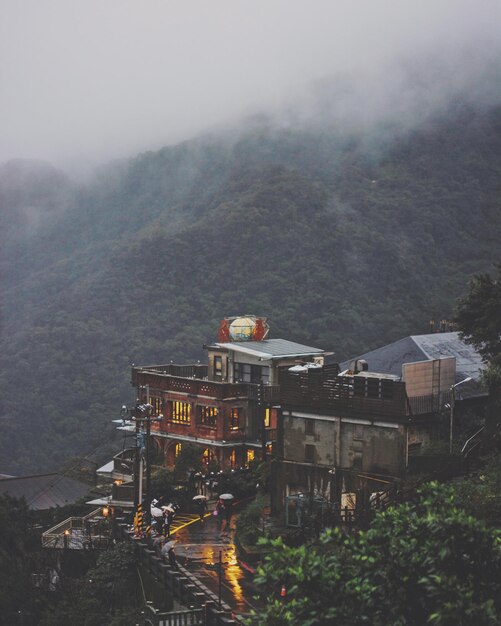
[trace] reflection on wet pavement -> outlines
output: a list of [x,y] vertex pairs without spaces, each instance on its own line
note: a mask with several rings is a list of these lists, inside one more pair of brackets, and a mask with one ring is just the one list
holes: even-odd
[[209,515],[203,523],[197,522],[179,529],[176,533],[175,537],[178,542],[175,551],[179,562],[196,576],[204,584],[217,594],[219,582],[219,558],[220,552],[223,566],[222,587],[221,591],[222,601],[229,605],[238,614],[249,614],[252,609],[258,610],[263,604],[261,600],[254,597],[258,592],[251,580],[238,563],[236,551],[233,541],[234,529],[230,530],[229,535],[222,536],[219,530],[218,521]]

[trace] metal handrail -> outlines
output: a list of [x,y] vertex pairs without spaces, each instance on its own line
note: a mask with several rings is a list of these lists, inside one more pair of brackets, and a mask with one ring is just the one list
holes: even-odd
[[466,456],[465,450],[470,442],[472,440],[476,437],[483,431],[485,427],[483,426],[466,441],[461,450],[461,454]]

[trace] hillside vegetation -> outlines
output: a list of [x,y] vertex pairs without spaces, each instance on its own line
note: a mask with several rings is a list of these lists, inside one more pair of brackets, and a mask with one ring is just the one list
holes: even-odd
[[392,128],[384,145],[367,135],[343,134],[333,127],[322,131],[277,130],[266,123],[237,135],[209,136],[102,168],[91,183],[76,185],[48,166],[12,162],[0,168],[0,217],[2,221],[0,264],[2,285],[0,407],[2,472],[13,473],[54,469],[67,458],[92,451],[97,460],[106,459],[114,434],[110,420],[117,417],[122,403],[134,400],[128,381],[130,364],[203,359],[202,344],[214,338],[220,317],[244,312],[268,316],[272,335],[335,351],[339,360],[413,333],[426,332],[428,319],[450,316],[472,273],[489,270],[501,256],[500,153],[501,109],[475,109],[457,104],[445,117],[432,119],[402,136]]

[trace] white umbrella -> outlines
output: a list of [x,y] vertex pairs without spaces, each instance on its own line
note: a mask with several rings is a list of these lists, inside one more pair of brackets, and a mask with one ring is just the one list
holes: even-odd
[[197,495],[192,498],[193,501],[200,500],[206,500],[207,498],[206,496],[202,495]]
[[151,515],[154,517],[162,517],[163,513],[163,511],[157,507],[153,506],[151,506]]
[[229,493],[224,493],[226,494],[221,494],[219,497],[220,499],[227,500],[233,499],[234,497],[233,495]]

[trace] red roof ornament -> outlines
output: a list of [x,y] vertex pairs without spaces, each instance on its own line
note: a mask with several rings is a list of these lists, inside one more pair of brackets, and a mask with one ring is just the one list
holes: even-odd
[[229,342],[230,340],[229,327],[228,320],[226,319],[222,319],[220,323],[218,331],[217,338],[219,342]]

